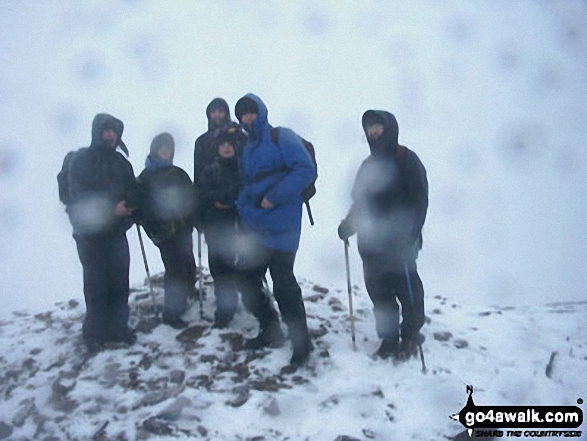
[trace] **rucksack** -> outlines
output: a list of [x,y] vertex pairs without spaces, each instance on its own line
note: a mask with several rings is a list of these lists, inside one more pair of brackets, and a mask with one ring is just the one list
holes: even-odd
[[60,201],[65,205],[68,205],[70,201],[69,180],[69,168],[72,160],[76,153],[82,149],[78,150],[70,151],[64,156],[62,167],[60,171],[57,175],[58,188]]
[[[300,136],[304,146],[308,152],[312,160],[316,170],[316,175],[314,179],[303,191],[301,195],[302,199],[306,206],[310,222],[313,227],[314,222],[310,206],[309,201],[316,193],[315,183],[318,176],[317,167],[317,163],[315,153],[315,149],[312,143],[306,140]],[[279,133],[280,127],[275,127],[270,130],[270,138],[273,143],[278,146]]]

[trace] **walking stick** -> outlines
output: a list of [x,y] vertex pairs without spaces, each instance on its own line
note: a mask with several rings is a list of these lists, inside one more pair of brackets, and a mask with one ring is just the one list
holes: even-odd
[[158,318],[158,314],[154,291],[151,278],[147,260],[144,244],[142,237],[141,230],[139,225],[137,222],[136,226],[140,245],[142,253],[144,263],[147,275],[148,282],[152,300],[154,309],[155,316]]
[[200,314],[202,320],[204,316],[203,313],[202,290],[202,278],[203,274],[202,263],[202,243],[201,238],[202,234],[198,230],[198,265],[199,269],[198,286],[198,298],[199,302]]
[[[404,262],[404,271],[407,282],[412,308],[412,312],[413,314],[414,304],[413,292],[412,290],[411,281],[409,275],[408,267],[406,262]],[[422,372],[425,373],[427,372],[426,366],[425,364],[423,352],[422,345],[419,338],[418,339],[418,344],[420,356],[422,364]]]
[[349,301],[349,307],[351,323],[352,343],[353,347],[353,351],[356,351],[355,325],[354,320],[352,302],[352,292],[350,275],[349,254],[348,250],[349,246],[348,239],[344,240],[345,250],[346,275],[347,277],[347,285]]

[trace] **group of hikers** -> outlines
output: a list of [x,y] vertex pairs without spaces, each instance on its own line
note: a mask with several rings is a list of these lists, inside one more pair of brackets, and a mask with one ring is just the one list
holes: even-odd
[[[308,329],[302,293],[294,274],[294,265],[300,238],[302,211],[306,191],[316,179],[316,163],[304,140],[287,127],[274,128],[269,122],[267,108],[259,97],[249,93],[237,101],[235,108],[236,123],[231,120],[229,106],[223,98],[215,98],[207,107],[208,130],[196,139],[194,151],[194,179],[173,163],[175,143],[171,134],[164,132],[153,138],[143,171],[135,178],[123,138],[123,122],[103,112],[93,119],[91,145],[67,155],[58,177],[61,201],[65,203],[83,270],[86,313],[82,329],[83,338],[89,348],[96,349],[106,342],[135,343],[136,335],[129,327],[129,275],[130,259],[126,231],[135,223],[141,225],[160,252],[165,269],[162,322],[179,330],[189,325],[182,318],[194,289],[197,275],[192,238],[193,227],[204,235],[208,248],[208,263],[214,283],[215,311],[213,327],[222,328],[229,326],[236,312],[240,292],[245,308],[258,320],[260,330],[257,336],[245,341],[245,349],[282,346],[286,340],[279,318],[286,324],[293,350],[290,365],[300,366],[306,363],[313,348]],[[359,168],[352,192],[352,205],[337,234],[345,243],[356,232],[359,252],[363,260],[366,287],[374,305],[377,332],[382,341],[376,355],[382,358],[406,359],[415,354],[424,320],[424,295],[416,264],[428,202],[426,171],[414,152],[398,144],[398,127],[395,117],[389,112],[368,110],[361,121],[372,153]],[[267,269],[270,274],[279,312],[264,285]]]

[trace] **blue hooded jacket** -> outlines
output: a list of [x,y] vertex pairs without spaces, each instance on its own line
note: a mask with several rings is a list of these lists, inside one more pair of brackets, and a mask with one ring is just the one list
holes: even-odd
[[[245,96],[256,102],[258,107],[258,114],[251,128],[245,128],[249,136],[243,152],[242,163],[244,179],[244,186],[239,195],[238,208],[244,230],[268,248],[289,251],[297,251],[301,232],[302,202],[301,192],[315,179],[316,172],[314,164],[301,139],[291,130],[283,127],[279,131],[278,146],[272,141],[270,135],[271,126],[268,121],[268,111],[261,99],[252,93]],[[276,206],[269,209],[260,208],[260,203],[264,197]],[[272,170],[287,170],[270,175]],[[266,175],[262,180],[255,177]]]

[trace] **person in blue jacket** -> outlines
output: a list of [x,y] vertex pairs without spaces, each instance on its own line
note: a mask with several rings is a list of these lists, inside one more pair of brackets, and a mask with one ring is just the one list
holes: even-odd
[[240,254],[238,263],[240,271],[239,283],[244,305],[259,320],[260,332],[256,337],[247,341],[244,347],[252,349],[268,346],[274,347],[282,345],[284,340],[278,315],[263,288],[263,279],[268,268],[272,279],[274,294],[283,320],[287,325],[293,349],[290,365],[299,366],[306,362],[313,347],[309,337],[305,309],[300,288],[294,275],[293,269],[301,232],[302,202],[301,192],[315,179],[316,170],[312,160],[299,137],[292,130],[285,128],[279,129],[277,143],[272,140],[267,108],[260,98],[252,94],[247,94],[236,103],[235,115],[248,135],[242,158],[243,184],[237,203],[242,228],[247,238],[247,247]]

